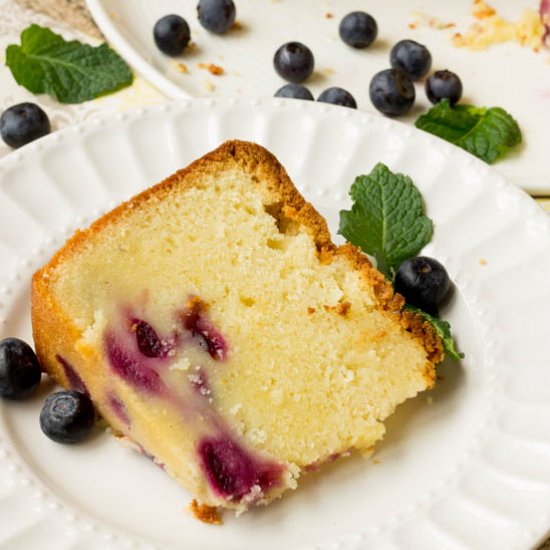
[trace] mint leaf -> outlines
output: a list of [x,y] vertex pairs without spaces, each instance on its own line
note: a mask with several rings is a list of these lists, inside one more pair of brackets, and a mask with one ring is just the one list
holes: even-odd
[[494,162],[511,148],[521,143],[522,139],[520,128],[515,120],[506,111],[499,107],[481,108],[469,105],[458,105],[451,107],[448,100],[443,100],[430,109],[427,113],[420,116],[415,123],[416,127],[426,131],[446,140],[464,149],[490,164]]
[[6,64],[10,69],[17,83],[35,94],[46,93],[53,96],[62,103],[80,103],[117,90],[131,84],[133,80],[132,72],[123,59],[106,44],[94,47],[75,40],[67,41],[47,28],[32,24],[21,33],[21,45],[9,45],[6,50]]
[[433,326],[436,333],[441,340],[443,347],[446,356],[456,361],[460,359],[464,358],[464,353],[459,352],[451,333],[451,327],[449,322],[432,316],[424,311],[408,304],[404,308],[412,310],[419,314]]
[[415,256],[430,241],[433,230],[432,221],[424,215],[422,197],[410,178],[402,174],[393,174],[383,163],[378,163],[368,175],[357,176],[350,190],[350,195],[353,201],[351,211],[341,211],[339,231],[347,240],[375,258],[379,270],[392,280],[393,271],[406,259]]

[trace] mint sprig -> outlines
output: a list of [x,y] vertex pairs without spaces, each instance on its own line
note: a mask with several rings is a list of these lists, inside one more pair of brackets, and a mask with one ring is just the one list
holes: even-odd
[[512,116],[500,107],[482,108],[469,105],[457,105],[452,107],[448,100],[443,100],[430,109],[427,113],[420,116],[415,123],[416,127],[433,134],[462,148],[490,164],[494,162],[504,155],[512,148],[520,144],[522,140],[520,128]]
[[10,69],[17,83],[23,86],[35,94],[46,93],[54,97],[62,103],[80,103],[120,89],[131,84],[133,80],[132,72],[123,59],[106,44],[95,47],[76,41],[66,41],[59,35],[46,28],[32,24],[21,33],[21,45],[9,45],[6,50],[6,64]]
[[378,163],[368,175],[357,176],[349,192],[353,202],[351,211],[341,211],[339,232],[348,240],[376,259],[378,269],[392,280],[395,269],[406,259],[415,256],[432,239],[433,223],[424,213],[422,197],[410,178],[402,174],[393,174],[383,163]]
[[[425,214],[421,195],[409,176],[392,173],[384,164],[378,163],[368,175],[357,176],[350,189],[350,195],[353,201],[351,210],[340,210],[340,225],[339,232],[351,243],[359,247],[366,253],[375,258],[378,268],[388,279],[393,280],[395,271],[403,261],[416,256],[431,239],[433,231],[433,223]],[[449,323],[407,304],[406,308],[417,312],[434,327],[436,334],[440,337],[446,356],[456,360],[465,356],[458,351],[452,336]]]
[[416,312],[432,325],[436,333],[439,337],[442,343],[444,351],[446,356],[456,361],[464,358],[464,353],[458,351],[458,350],[451,333],[451,326],[449,322],[435,317],[420,309],[408,304],[404,307]]

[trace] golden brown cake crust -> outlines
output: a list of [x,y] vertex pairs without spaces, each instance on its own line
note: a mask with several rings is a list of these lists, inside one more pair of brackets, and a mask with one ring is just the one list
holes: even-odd
[[213,525],[221,525],[223,522],[217,508],[209,505],[201,504],[195,499],[193,499],[190,504],[189,508],[194,517],[199,520],[205,523]]
[[[338,247],[333,243],[325,220],[301,195],[291,181],[284,168],[272,154],[264,148],[254,143],[232,140],[224,143],[219,147],[157,184],[125,202],[93,223],[88,229],[76,232],[46,266],[36,272],[33,277],[31,299],[34,338],[38,356],[45,368],[59,384],[67,386],[66,376],[61,366],[50,359],[62,350],[67,361],[71,362],[71,355],[77,355],[73,345],[81,335],[50,294],[48,281],[49,273],[54,270],[105,227],[115,223],[137,205],[162,198],[175,186],[200,187],[207,176],[212,176],[225,169],[239,168],[250,176],[253,184],[265,186],[277,200],[266,208],[284,230],[291,230],[293,224],[304,226],[315,242],[319,259],[324,263],[331,263],[337,256],[345,258],[352,269],[358,270],[365,282],[373,288],[380,308],[390,314],[424,346],[429,361],[435,364],[443,359],[443,352],[440,340],[429,323],[416,313],[401,311],[404,301],[400,295],[393,292],[392,286],[359,249],[349,243]],[[424,376],[430,388],[435,379],[435,369],[431,364]]]

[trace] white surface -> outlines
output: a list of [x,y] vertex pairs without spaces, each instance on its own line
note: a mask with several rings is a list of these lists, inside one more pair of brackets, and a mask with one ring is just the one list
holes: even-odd
[[355,175],[369,172],[378,160],[411,176],[422,193],[436,229],[433,241],[424,251],[444,262],[457,288],[443,316],[449,320],[466,359],[460,364],[444,363],[438,388],[404,404],[387,423],[388,435],[376,450],[376,463],[356,457],[333,464],[303,479],[300,488],[267,508],[252,511],[237,519],[227,515],[224,527],[205,526],[183,512],[191,497],[151,462],[118,444],[103,432],[82,445],[67,447],[50,442],[38,429],[38,414],[49,385],[28,402],[0,404],[0,546],[15,549],[63,550],[71,548],[256,549],[305,548],[334,549],[527,549],[542,538],[550,525],[550,377],[548,366],[548,312],[550,308],[550,220],[530,198],[480,161],[425,134],[392,121],[343,108],[295,100],[199,100],[141,110],[61,131],[11,154],[0,161],[0,336],[14,335],[30,340],[29,283],[32,272],[47,260],[77,226],[84,226],[102,212],[230,138],[252,139],[273,150],[305,196],[327,217],[332,232],[336,232],[339,210],[349,207],[347,192]]
[[[453,33],[464,29],[475,20],[470,13],[470,0],[450,1],[425,0],[381,2],[374,0],[241,0],[237,2],[237,19],[243,28],[221,36],[212,35],[201,27],[196,16],[196,0],[157,0],[87,0],[88,6],[106,37],[137,71],[171,98],[218,96],[271,96],[284,82],[273,69],[273,54],[280,45],[290,40],[300,40],[312,49],[316,62],[316,71],[306,84],[316,97],[329,85],[347,88],[357,100],[359,109],[376,114],[368,95],[369,82],[375,73],[389,67],[389,52],[393,44],[406,37],[424,43],[432,53],[434,69],[450,69],[461,77],[464,87],[463,102],[481,106],[501,106],[516,118],[524,134],[524,145],[494,166],[510,180],[534,194],[550,194],[550,170],[548,162],[548,133],[550,105],[550,50],[545,49],[538,53],[513,43],[495,46],[486,51],[476,52],[453,47],[450,38]],[[196,49],[177,58],[166,57],[155,47],[151,31],[158,18],[169,13],[181,14],[189,23]],[[338,36],[338,23],[344,15],[355,9],[367,11],[377,20],[379,32],[377,41],[366,50],[355,50],[345,45]],[[491,0],[490,4],[511,21],[517,21],[525,7],[538,10],[538,0]],[[416,11],[456,24],[451,30],[435,30],[426,26],[410,29]],[[429,108],[422,83],[417,83],[417,103],[408,116],[400,119],[412,124],[418,115]],[[197,67],[197,63],[213,63],[223,67],[226,73],[218,78]],[[186,64],[190,74],[183,74],[176,69],[179,62]],[[324,16],[329,12],[335,16],[330,20]]]

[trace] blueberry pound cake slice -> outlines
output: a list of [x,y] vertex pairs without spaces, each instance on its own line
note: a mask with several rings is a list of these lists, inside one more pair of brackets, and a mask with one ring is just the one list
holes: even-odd
[[294,489],[301,474],[355,450],[367,454],[384,434],[383,422],[399,403],[434,385],[436,363],[442,359],[441,343],[429,326],[411,312],[402,312],[403,300],[361,252],[351,245],[333,245],[324,219],[300,195],[275,157],[262,147],[249,142],[231,141],[114,209],[83,231],[78,231],[32,279],[32,321],[36,351],[46,371],[62,386],[87,392],[116,435],[128,438],[192,493],[196,513],[212,519],[212,508],[231,508],[241,512],[253,505],[266,504],[290,488]]

